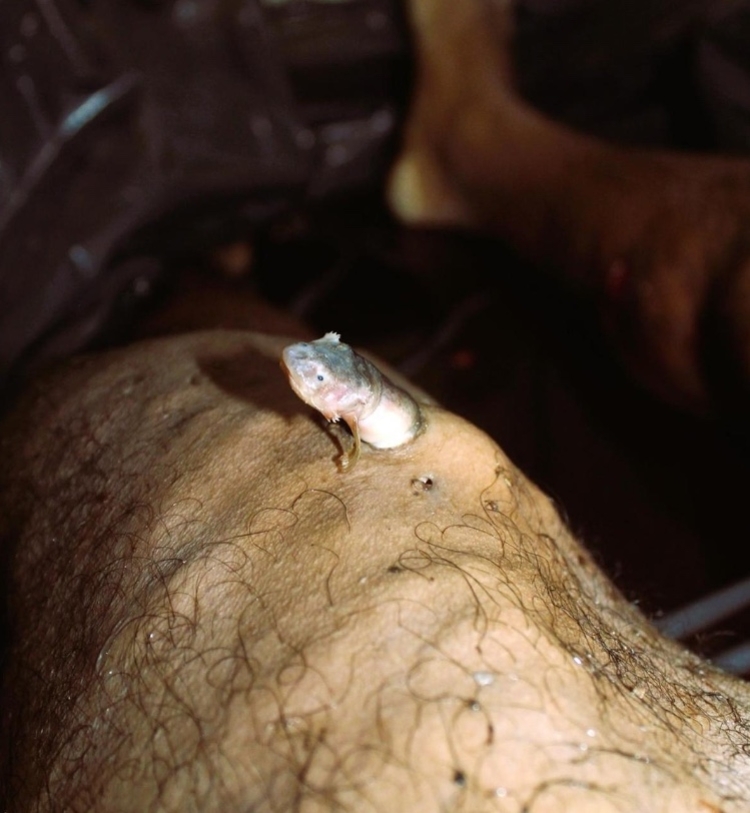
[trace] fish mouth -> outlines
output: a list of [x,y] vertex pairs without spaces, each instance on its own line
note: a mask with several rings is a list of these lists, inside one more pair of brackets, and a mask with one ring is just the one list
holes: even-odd
[[292,375],[295,358],[292,352],[293,348],[291,347],[286,347],[282,352],[279,362],[282,369],[285,372],[289,375]]
[[284,349],[279,360],[280,367],[287,377],[289,384],[296,395],[306,403],[309,401],[309,397],[304,388],[303,383],[303,376],[301,376],[299,369],[299,361],[306,359],[306,354],[295,358],[294,347],[289,347]]
[[284,372],[293,388],[295,388],[295,379],[297,374],[294,369],[294,365],[293,360],[288,357],[286,348],[279,359],[279,365],[282,371]]

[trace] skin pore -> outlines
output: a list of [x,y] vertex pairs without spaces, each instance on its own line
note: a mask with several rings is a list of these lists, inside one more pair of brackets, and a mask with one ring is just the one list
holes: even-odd
[[[335,462],[352,441],[296,399],[278,365],[281,351],[292,339],[243,332],[205,332],[166,338],[72,360],[30,383],[0,427],[0,536],[9,567],[10,644],[3,683],[2,802],[7,811],[301,811],[424,811],[738,813],[750,807],[749,688],[660,636],[611,584],[564,525],[550,500],[520,473],[491,439],[460,418],[425,402],[425,429],[413,442],[392,451],[365,447],[354,471],[341,472]],[[491,228],[537,259],[550,259],[594,288],[604,288],[613,263],[624,261],[633,299],[645,307],[641,341],[675,398],[700,403],[707,397],[695,345],[695,318],[718,257],[728,256],[744,216],[721,181],[724,164],[618,151],[550,124],[514,98],[503,41],[507,16],[468,0],[413,0],[421,73],[404,151],[391,185],[391,198],[403,218]],[[694,275],[675,280],[667,272],[678,265]],[[666,215],[661,232],[651,228],[656,212]],[[666,204],[692,200],[687,210]],[[680,296],[661,296],[671,284]]]
[[611,585],[565,528],[553,506],[480,430],[435,406],[425,405],[426,431],[396,451],[365,448],[355,470],[342,474],[335,464],[343,439],[292,394],[277,363],[287,339],[240,332],[207,332],[152,341],[71,362],[33,385],[3,426],[2,532],[5,549],[13,543],[13,644],[5,687],[5,804],[10,811],[229,811],[741,811],[749,806],[748,688],[658,635]]

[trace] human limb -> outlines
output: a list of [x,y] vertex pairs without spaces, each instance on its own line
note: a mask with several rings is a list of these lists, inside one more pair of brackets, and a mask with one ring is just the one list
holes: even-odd
[[334,463],[339,451],[327,428],[295,398],[277,365],[285,339],[239,333],[205,333],[163,340],[75,361],[35,386],[3,425],[2,539],[15,548],[12,600],[15,641],[6,683],[5,745],[10,810],[321,810],[741,811],[750,800],[750,767],[743,751],[750,701],[748,688],[660,636],[614,589],[566,529],[551,504],[483,433],[455,416],[425,405],[426,430],[409,445],[391,452],[366,449],[354,472],[341,473]]
[[594,298],[622,354],[645,382],[661,395],[696,410],[733,404],[739,414],[746,407],[750,386],[750,340],[748,333],[750,271],[746,236],[750,213],[750,164],[746,160],[702,157],[616,147],[559,126],[530,108],[514,92],[508,51],[512,30],[509,3],[475,2],[452,4],[446,0],[413,0],[411,4],[419,62],[414,103],[406,129],[403,151],[391,177],[390,198],[395,211],[407,222],[450,224],[493,232],[506,240],[530,260],[558,273]]

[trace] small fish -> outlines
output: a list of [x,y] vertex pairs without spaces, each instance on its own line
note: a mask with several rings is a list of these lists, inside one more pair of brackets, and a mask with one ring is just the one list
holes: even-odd
[[327,332],[322,338],[311,342],[302,342],[286,347],[282,354],[281,364],[288,376],[292,389],[305,403],[315,408],[328,420],[334,422],[342,420],[348,424],[354,438],[354,447],[341,461],[341,469],[351,469],[359,459],[362,440],[379,449],[398,447],[413,439],[422,428],[422,416],[418,404],[410,395],[390,381],[369,361],[355,352],[350,346],[340,341],[340,334]]

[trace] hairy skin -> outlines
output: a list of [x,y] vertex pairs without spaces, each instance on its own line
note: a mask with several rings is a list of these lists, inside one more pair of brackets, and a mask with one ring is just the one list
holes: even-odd
[[3,459],[0,522],[4,550],[12,552],[12,648],[5,683],[3,743],[4,810],[20,811],[456,811],[739,812],[750,807],[749,689],[661,637],[604,577],[562,523],[551,502],[517,471],[491,439],[458,417],[425,403],[426,431],[396,451],[364,449],[356,469],[343,475],[334,464],[340,449],[322,422],[294,396],[277,361],[289,338],[217,331],[161,340],[71,362],[34,385],[5,421],[0,438]]

